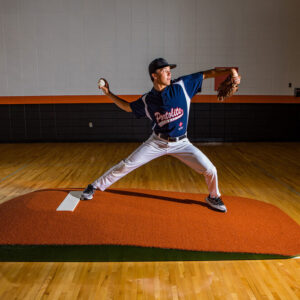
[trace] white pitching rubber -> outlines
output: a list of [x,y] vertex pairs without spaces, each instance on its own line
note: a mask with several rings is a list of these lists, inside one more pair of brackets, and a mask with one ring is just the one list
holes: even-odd
[[82,191],[71,191],[64,199],[56,210],[57,211],[74,211],[76,207],[80,200],[80,197],[82,193]]

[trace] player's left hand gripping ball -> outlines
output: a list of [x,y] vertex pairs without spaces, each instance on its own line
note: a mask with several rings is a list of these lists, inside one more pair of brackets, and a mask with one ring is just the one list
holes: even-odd
[[106,84],[106,80],[104,78],[100,78],[98,81],[98,85],[99,89],[105,86]]
[[104,93],[105,94],[107,95],[109,92],[109,85],[106,79],[102,78],[101,77],[98,81],[98,88],[102,90]]

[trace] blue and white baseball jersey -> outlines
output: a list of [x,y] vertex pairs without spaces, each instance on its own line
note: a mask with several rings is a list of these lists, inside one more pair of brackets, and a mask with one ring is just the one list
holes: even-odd
[[145,94],[137,100],[131,103],[130,104],[132,110],[136,117],[148,117],[152,122],[152,128],[156,134],[162,133],[172,137],[180,136],[185,134],[187,129],[190,105],[192,97],[201,90],[203,79],[203,72],[199,72],[189,75],[183,76],[175,80],[161,92],[156,91],[154,88],[149,92]]

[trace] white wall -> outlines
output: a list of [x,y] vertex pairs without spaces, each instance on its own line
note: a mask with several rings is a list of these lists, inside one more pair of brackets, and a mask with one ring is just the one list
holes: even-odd
[[[109,80],[112,91],[118,94],[142,94],[152,87],[147,71],[148,63],[156,57],[164,57],[171,63],[178,63],[178,68],[174,70],[174,77],[219,66],[239,66],[243,79],[239,94],[257,94],[292,95],[294,90],[288,87],[288,82],[300,88],[300,27],[298,19],[300,8],[299,0],[173,0],[0,0],[0,96],[34,95],[98,94],[96,81],[101,75]],[[203,94],[216,94],[213,90],[213,80],[207,80],[203,86]]]

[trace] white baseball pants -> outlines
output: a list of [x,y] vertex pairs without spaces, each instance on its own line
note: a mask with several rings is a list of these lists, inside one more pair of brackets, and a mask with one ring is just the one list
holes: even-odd
[[164,155],[170,155],[177,158],[197,172],[204,175],[209,192],[211,197],[219,197],[220,193],[218,187],[217,169],[205,155],[186,138],[183,139],[177,142],[168,142],[160,138],[154,133],[150,137],[131,154],[127,158],[111,168],[99,178],[91,184],[102,192],[115,182],[132,171],[154,159]]

